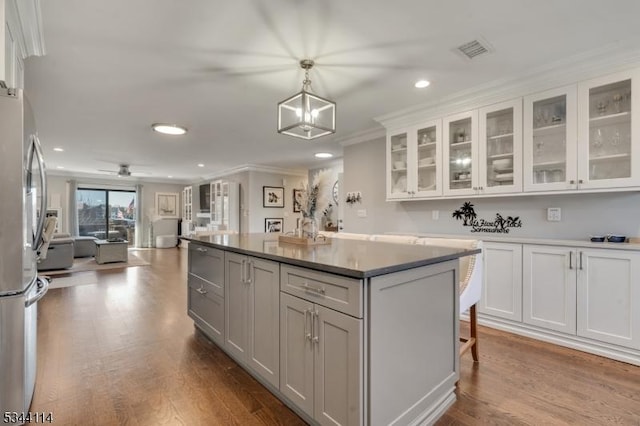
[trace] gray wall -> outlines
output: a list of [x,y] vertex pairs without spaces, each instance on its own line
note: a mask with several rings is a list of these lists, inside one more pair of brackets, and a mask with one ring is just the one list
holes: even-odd
[[[138,214],[141,214],[143,222],[142,230],[135,230],[138,232],[142,231],[142,237],[143,247],[148,246],[149,234],[149,222],[153,219],[150,215],[155,208],[155,193],[160,192],[179,193],[179,213],[181,216],[182,196],[182,191],[184,185],[148,182],[128,182],[124,183],[123,180],[87,178],[76,178],[79,187],[87,186],[106,187],[114,189],[128,189],[135,190],[135,185],[139,183],[142,185],[142,202],[138,201]],[[69,226],[68,195],[67,182],[72,178],[68,176],[56,176],[48,175],[48,203],[49,207],[59,207],[54,205],[59,200],[63,215],[61,232],[69,232]]]
[[[461,222],[452,218],[451,214],[466,201],[472,202],[478,217],[492,220],[498,212],[503,216],[519,216],[523,227],[510,229],[509,237],[520,237],[575,239],[585,239],[590,235],[617,234],[640,237],[640,192],[615,192],[595,194],[520,196],[449,200],[393,202],[385,202],[385,142],[384,138],[344,147],[344,191],[362,191],[362,203],[345,207],[345,231],[362,233],[413,232],[470,235],[484,235],[471,233],[469,227],[463,227]],[[547,207],[561,207],[563,219],[559,222],[547,222]],[[439,212],[439,220],[433,220],[431,214],[434,210]],[[366,210],[366,217],[358,217],[358,210]],[[492,238],[501,235],[491,234]]]
[[[250,178],[249,189],[247,194],[249,227],[248,232],[264,232],[265,224],[265,218],[284,218],[284,223],[283,232],[293,231],[296,226],[296,219],[300,215],[293,212],[293,188],[300,188],[300,182],[305,179],[299,176],[289,175],[268,172],[250,171]],[[263,186],[267,186],[284,187],[284,208],[267,208],[263,207]]]
[[314,177],[322,170],[327,170],[328,186],[326,189],[326,193],[321,196],[322,203],[318,207],[318,217],[317,217],[319,226],[323,226],[323,210],[331,203],[332,207],[329,211],[329,213],[324,221],[330,220],[335,226],[339,217],[338,206],[336,206],[332,198],[332,191],[334,183],[338,180],[339,174],[343,172],[343,159],[341,158],[330,162],[326,162],[323,166],[315,168],[309,170],[308,175],[309,182],[313,182]]

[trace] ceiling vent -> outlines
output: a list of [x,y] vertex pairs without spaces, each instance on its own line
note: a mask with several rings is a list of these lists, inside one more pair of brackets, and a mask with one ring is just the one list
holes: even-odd
[[473,59],[478,56],[488,53],[492,51],[492,49],[488,42],[480,38],[463,44],[455,49],[456,52],[462,55],[467,59]]

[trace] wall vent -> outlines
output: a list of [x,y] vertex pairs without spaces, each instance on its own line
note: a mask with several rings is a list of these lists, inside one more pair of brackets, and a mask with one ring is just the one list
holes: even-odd
[[456,51],[461,54],[468,59],[473,59],[478,56],[484,54],[488,53],[492,50],[490,45],[485,41],[480,39],[476,39],[461,45],[456,48]]

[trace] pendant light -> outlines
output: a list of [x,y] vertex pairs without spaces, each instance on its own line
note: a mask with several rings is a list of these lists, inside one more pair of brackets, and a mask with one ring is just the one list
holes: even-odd
[[336,118],[336,103],[318,96],[310,92],[311,81],[309,78],[309,72],[314,65],[314,61],[309,59],[300,60],[300,67],[305,70],[305,78],[302,85],[302,90],[298,93],[278,103],[278,132],[284,134],[308,140],[335,133],[336,128],[335,124]]

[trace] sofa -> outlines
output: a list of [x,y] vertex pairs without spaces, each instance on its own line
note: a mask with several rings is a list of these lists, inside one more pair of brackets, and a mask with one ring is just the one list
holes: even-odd
[[42,271],[58,269],[69,269],[73,264],[74,258],[85,257],[91,257],[95,256],[95,237],[87,236],[78,236],[72,237],[67,233],[55,233],[49,243],[47,250],[46,257],[38,262],[38,270]]

